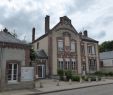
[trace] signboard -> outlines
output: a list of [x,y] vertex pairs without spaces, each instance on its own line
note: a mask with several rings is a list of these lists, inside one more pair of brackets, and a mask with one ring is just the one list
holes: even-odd
[[34,67],[21,67],[21,81],[33,81],[34,79]]

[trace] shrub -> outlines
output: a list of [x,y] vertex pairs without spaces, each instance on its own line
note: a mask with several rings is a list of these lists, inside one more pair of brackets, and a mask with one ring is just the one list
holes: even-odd
[[96,71],[94,74],[94,75],[101,76],[105,75],[105,73],[101,71]]
[[65,70],[65,75],[67,80],[71,79],[72,77],[72,71],[71,70],[67,70],[66,72]]
[[72,81],[80,81],[80,76],[72,76]]
[[64,72],[63,70],[59,69],[57,72],[58,76],[59,74],[60,80],[63,80]]
[[96,77],[94,76],[90,77],[91,79],[91,81],[96,81]]
[[84,81],[88,81],[88,77],[86,76],[82,76],[82,78]]
[[101,79],[101,77],[98,77],[99,82]]
[[113,76],[113,72],[108,72],[108,76]]

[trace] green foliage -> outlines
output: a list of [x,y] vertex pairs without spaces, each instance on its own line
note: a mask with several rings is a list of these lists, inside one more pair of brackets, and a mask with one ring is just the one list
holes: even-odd
[[91,81],[96,81],[96,77],[94,76],[89,77],[91,78]]
[[57,72],[58,76],[59,74],[60,80],[64,80],[63,75],[64,77],[64,71],[60,69],[58,69]]
[[106,72],[98,71],[94,73],[94,75],[99,76],[113,76],[113,72]]
[[32,49],[30,49],[30,57],[31,61],[34,61],[36,58],[36,54],[34,50]]
[[72,76],[72,81],[80,81],[80,76]]
[[97,71],[93,74],[99,76],[104,76],[105,74],[105,73],[101,71]]
[[113,49],[113,41],[107,41],[103,42],[103,43],[99,45],[99,52],[112,51]]
[[72,71],[70,70],[66,70],[65,73],[66,79],[68,80],[72,78]]
[[108,72],[108,76],[113,76],[113,72]]

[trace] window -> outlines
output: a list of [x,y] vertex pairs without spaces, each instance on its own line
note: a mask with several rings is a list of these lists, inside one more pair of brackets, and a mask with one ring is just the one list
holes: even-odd
[[62,61],[58,61],[58,69],[64,69],[64,62]]
[[84,55],[85,54],[85,50],[84,45],[81,45],[81,54]]
[[71,41],[71,52],[75,52],[75,41]]
[[93,46],[88,46],[88,53],[91,54],[95,54],[95,47]]
[[68,64],[66,60],[65,62],[65,68],[67,71],[68,68]]
[[63,44],[63,40],[58,40],[58,51],[63,51],[64,49]]
[[75,59],[72,59],[71,64],[72,70],[76,70],[77,68],[77,64]]
[[8,63],[8,69],[7,67],[8,71],[8,82],[17,82],[18,76],[18,64],[14,63],[10,63],[9,65]]
[[71,68],[70,59],[66,59],[65,62],[65,69],[68,70]]
[[91,71],[95,71],[96,69],[96,60],[94,59],[89,59],[89,70]]

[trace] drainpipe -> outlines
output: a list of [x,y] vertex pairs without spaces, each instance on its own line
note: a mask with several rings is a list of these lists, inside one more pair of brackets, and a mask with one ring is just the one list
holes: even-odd
[[[3,65],[2,67],[3,63],[2,64],[3,60],[3,49],[4,48],[0,47],[0,90],[1,92],[3,88],[3,84],[5,84],[1,82],[3,81],[2,78],[3,80],[2,73],[3,73],[2,70]],[[4,45],[4,44],[3,43],[3,45]]]

